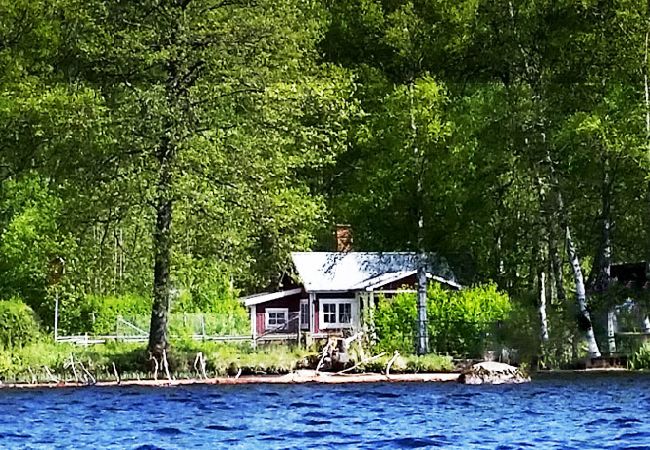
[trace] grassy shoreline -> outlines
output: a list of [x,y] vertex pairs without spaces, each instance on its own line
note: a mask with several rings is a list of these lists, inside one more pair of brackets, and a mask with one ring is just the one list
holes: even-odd
[[[84,384],[101,382],[138,381],[165,378],[166,374],[163,367],[158,367],[157,377],[155,364],[142,344],[112,342],[84,347],[68,344],[55,344],[51,341],[40,341],[26,346],[0,351],[0,380],[3,384],[78,383]],[[173,343],[167,355],[170,377],[176,380],[214,379],[231,377],[252,376],[285,375],[301,370],[315,368],[319,359],[319,352],[280,345],[253,349],[247,344],[229,344],[209,342],[178,341]],[[394,374],[409,374],[451,372],[455,369],[450,356],[431,355],[422,356],[406,355],[397,357],[391,365],[390,372]],[[357,366],[352,373],[383,373],[392,357],[390,354]]]
[[153,387],[155,388],[202,385],[226,385],[269,384],[348,384],[369,383],[450,382],[458,380],[460,373],[456,372],[428,373],[402,373],[389,375],[374,373],[341,374],[324,372],[317,372],[313,370],[298,370],[298,371],[283,375],[253,375],[238,377],[193,378],[181,379],[150,379],[111,381],[98,381],[94,383],[66,382],[52,383],[20,383],[0,384],[0,389],[41,389],[99,387],[103,388],[123,386]]

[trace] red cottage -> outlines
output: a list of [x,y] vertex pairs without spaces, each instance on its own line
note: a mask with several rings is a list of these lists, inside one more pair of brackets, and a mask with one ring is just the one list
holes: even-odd
[[[298,281],[289,289],[277,292],[257,294],[242,299],[250,313],[253,342],[275,340],[295,340],[302,334],[307,342],[332,335],[352,334],[363,329],[365,316],[374,307],[378,295],[391,296],[398,292],[413,290],[417,284],[416,273],[420,260],[416,253],[400,252],[296,252],[291,255]],[[424,261],[429,279],[443,284],[452,289],[461,289],[445,261],[432,254],[427,254]]]

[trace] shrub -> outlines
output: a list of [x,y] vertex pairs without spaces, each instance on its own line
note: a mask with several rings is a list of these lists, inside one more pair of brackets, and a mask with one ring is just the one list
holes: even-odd
[[649,369],[650,367],[650,343],[644,343],[629,359],[628,364],[630,369],[634,370]]
[[428,293],[428,327],[431,349],[439,353],[451,353],[464,356],[479,356],[487,346],[494,343],[496,332],[501,323],[509,317],[512,307],[510,300],[507,294],[499,292],[494,283],[475,286],[471,288],[458,291],[448,291],[441,288],[439,284],[432,285]]
[[[466,356],[477,356],[482,353],[488,343],[496,338],[495,333],[497,326],[509,317],[512,307],[509,297],[505,294],[498,291],[494,284],[479,285],[472,288],[459,291],[447,291],[437,283],[431,285],[427,293],[428,329],[431,350],[437,353],[447,353]],[[397,350],[403,353],[411,353],[415,347],[415,341],[417,334],[417,315],[416,296],[412,293],[400,293],[390,299],[380,298],[375,315],[375,327],[378,338],[377,349],[390,352]]]
[[118,316],[126,316],[149,315],[151,312],[151,300],[147,297],[135,294],[127,294],[119,296],[111,296],[105,297],[89,296],[89,303],[92,308],[91,318],[92,322],[90,328],[92,332],[97,335],[106,335],[115,333]]
[[417,312],[416,299],[414,295],[406,293],[400,293],[389,299],[384,297],[380,297],[374,317],[375,328],[379,339],[377,346],[377,351],[381,351],[392,352],[396,350],[403,354],[413,353],[417,331]]
[[0,347],[4,348],[21,347],[26,345],[35,340],[40,335],[39,325],[33,310],[26,305],[21,299],[15,297],[7,301],[0,301]]

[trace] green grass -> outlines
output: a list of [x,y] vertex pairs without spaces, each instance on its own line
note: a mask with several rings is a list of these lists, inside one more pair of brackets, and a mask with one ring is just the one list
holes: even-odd
[[[444,372],[449,372],[455,370],[451,356],[447,356],[434,354],[421,355],[423,356],[413,355],[399,355],[390,368],[390,373],[421,373]],[[385,355],[362,366],[363,369],[369,372],[385,372],[388,364],[393,355]]]
[[[0,351],[0,381],[5,383],[24,382],[50,382],[54,378],[63,381],[85,380],[84,369],[98,381],[115,381],[115,369],[122,379],[151,379],[154,366],[143,344],[113,342],[85,347],[68,344],[55,344],[51,341],[39,341],[23,347]],[[171,375],[177,379],[197,378],[201,375],[194,366],[198,352],[202,353],[206,364],[207,377],[260,374],[287,374],[297,369],[313,367],[313,361],[318,360],[316,352],[283,345],[270,346],[253,349],[249,343],[234,344],[181,340],[172,343],[168,358]],[[433,355],[418,356],[407,355],[398,357],[391,369],[391,373],[443,372],[453,370],[452,357]],[[391,355],[387,355],[359,367],[359,371],[384,372]],[[163,379],[164,373],[160,369],[158,377]],[[76,378],[71,362],[75,362]]]

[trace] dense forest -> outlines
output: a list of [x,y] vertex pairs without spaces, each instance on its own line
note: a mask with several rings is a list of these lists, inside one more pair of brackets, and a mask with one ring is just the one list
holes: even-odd
[[[177,293],[233,290],[244,293],[277,286],[288,267],[290,250],[331,250],[333,225],[351,224],[356,250],[395,251],[425,249],[445,257],[464,285],[493,280],[519,307],[521,318],[542,341],[565,340],[568,333],[586,332],[591,355],[598,354],[591,318],[622,298],[609,296],[611,263],[646,260],[650,245],[650,110],[649,63],[650,4],[628,0],[453,0],[3,0],[0,9],[0,299],[22,298],[48,325],[52,320],[55,294],[70,312],[88,296],[145,295],[154,299],[153,343],[162,342],[170,301]],[[63,326],[74,329],[74,315]]]

